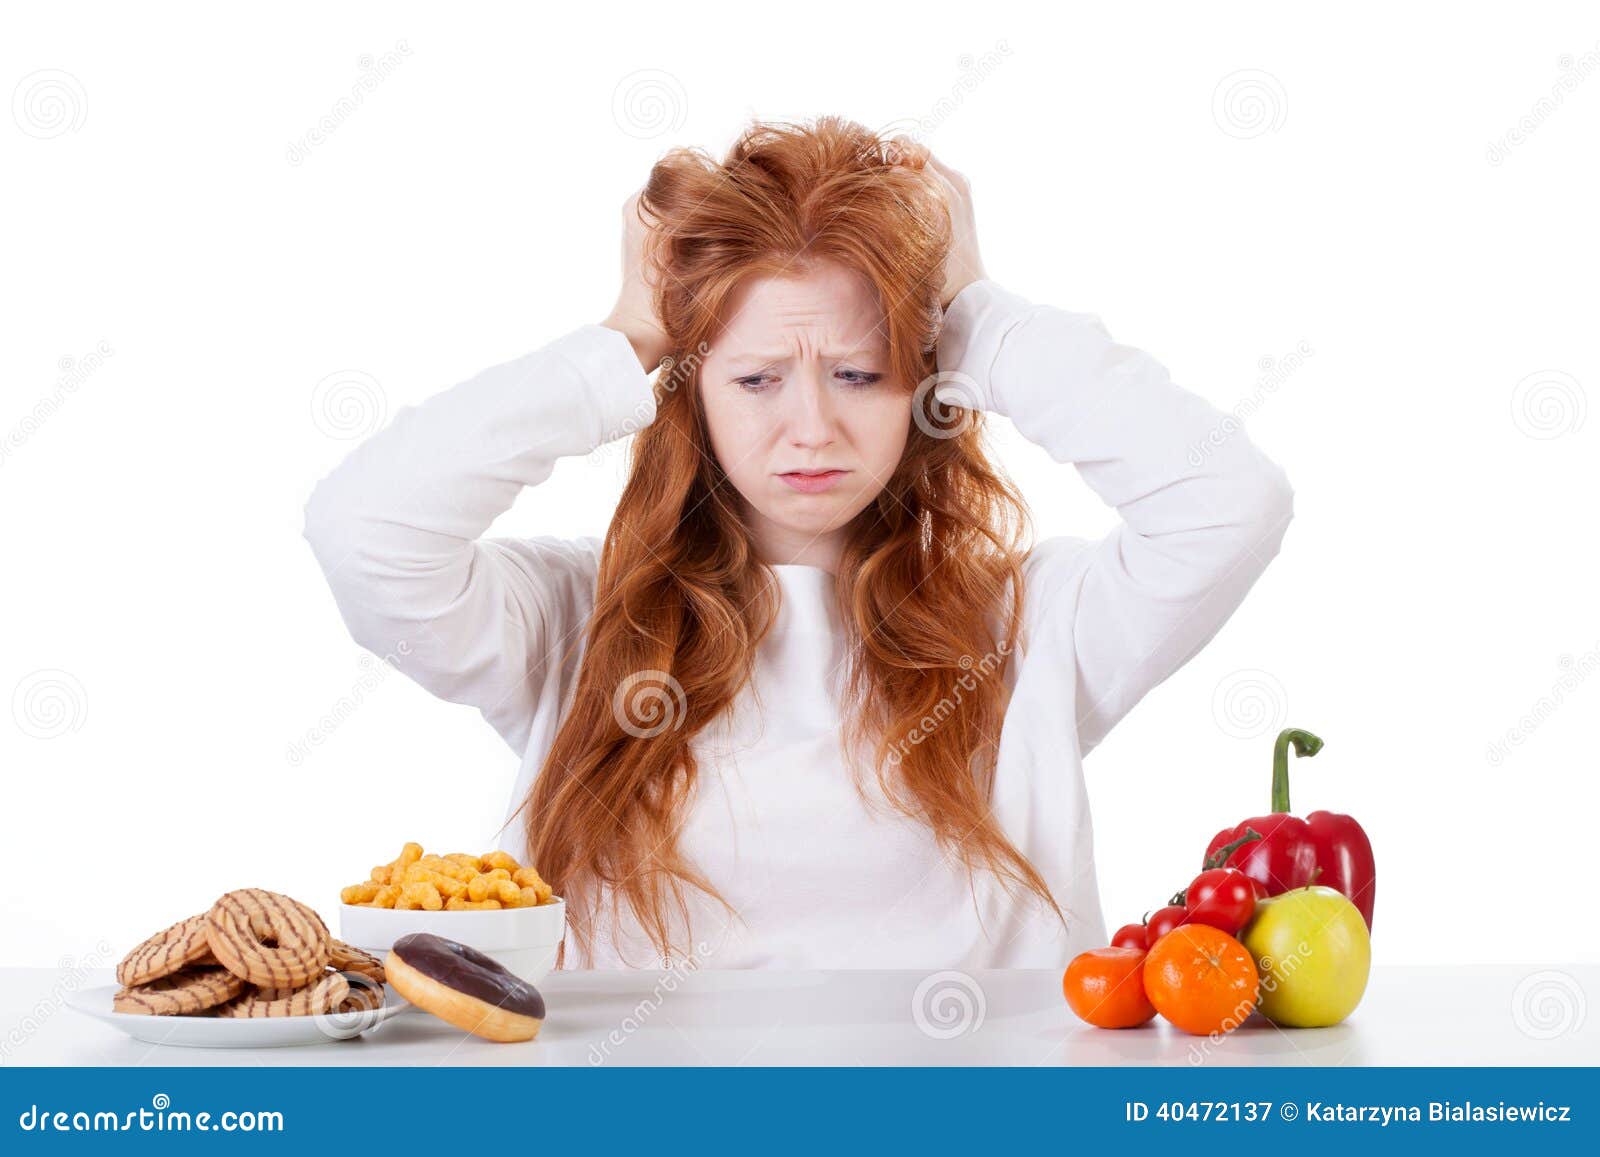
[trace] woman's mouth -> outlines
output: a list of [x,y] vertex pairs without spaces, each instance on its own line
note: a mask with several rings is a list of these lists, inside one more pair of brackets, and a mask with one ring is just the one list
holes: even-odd
[[850,471],[842,470],[826,470],[824,471],[797,471],[780,474],[779,477],[795,490],[805,493],[819,493],[830,489]]

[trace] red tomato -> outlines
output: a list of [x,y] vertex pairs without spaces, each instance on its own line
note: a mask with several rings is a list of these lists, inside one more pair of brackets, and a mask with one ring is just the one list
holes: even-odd
[[1142,951],[1148,949],[1146,924],[1138,923],[1130,923],[1121,927],[1111,939],[1111,947],[1129,947],[1138,949]]
[[1255,888],[1252,880],[1239,870],[1230,868],[1218,868],[1204,871],[1197,875],[1185,891],[1187,922],[1201,924],[1216,928],[1233,937],[1251,920],[1256,904]]
[[1187,922],[1188,914],[1184,907],[1172,905],[1160,908],[1150,916],[1147,922],[1147,943],[1152,948],[1164,935],[1180,925]]

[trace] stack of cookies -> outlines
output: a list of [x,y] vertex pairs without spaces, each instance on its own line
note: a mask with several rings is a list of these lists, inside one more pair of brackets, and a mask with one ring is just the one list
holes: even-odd
[[247,1017],[303,1016],[377,1009],[383,1005],[385,975],[382,961],[333,937],[315,910],[285,895],[251,887],[226,893],[207,911],[166,927],[132,950],[118,965],[117,978],[122,987],[113,997],[113,1010],[131,1014]]

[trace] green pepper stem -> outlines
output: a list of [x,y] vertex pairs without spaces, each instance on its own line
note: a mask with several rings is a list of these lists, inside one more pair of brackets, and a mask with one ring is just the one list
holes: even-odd
[[1262,840],[1262,836],[1252,828],[1246,827],[1244,833],[1237,839],[1220,847],[1203,861],[1202,871],[1222,867],[1236,850],[1247,843]]
[[1287,813],[1291,810],[1288,774],[1288,748],[1292,744],[1297,755],[1303,757],[1316,755],[1323,746],[1323,740],[1308,731],[1292,728],[1281,731],[1275,742],[1274,753],[1271,808],[1273,813]]

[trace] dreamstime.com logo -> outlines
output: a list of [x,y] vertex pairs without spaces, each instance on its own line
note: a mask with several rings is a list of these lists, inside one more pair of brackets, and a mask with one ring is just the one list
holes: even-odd
[[1587,999],[1582,985],[1573,975],[1557,970],[1543,970],[1524,977],[1517,986],[1511,998],[1512,1020],[1519,1031],[1533,1040],[1550,1040],[1580,1031],[1587,1017]]
[[1212,709],[1214,722],[1223,733],[1235,739],[1248,740],[1283,730],[1288,711],[1287,690],[1274,674],[1260,669],[1242,669],[1224,676],[1213,692]]
[[688,956],[669,962],[665,970],[657,979],[650,994],[640,999],[616,1028],[612,1029],[601,1041],[590,1045],[588,1059],[591,1066],[603,1065],[609,1058],[613,1050],[623,1045],[633,1034],[640,1030],[665,1001],[666,995],[675,992],[688,974],[699,970],[710,953],[710,946],[704,941],[698,941]]
[[161,1133],[204,1132],[285,1132],[283,1112],[270,1110],[226,1110],[217,1115],[207,1111],[193,1112],[171,1109],[171,1098],[165,1093],[155,1093],[149,1107],[120,1112],[108,1110],[57,1110],[32,1104],[18,1116],[19,1129],[29,1133],[128,1132]]
[[1000,640],[995,650],[976,662],[968,655],[962,655],[958,662],[963,673],[957,679],[953,689],[954,701],[947,694],[905,736],[894,744],[888,755],[888,763],[894,767],[902,763],[910,747],[918,746],[944,723],[964,700],[963,693],[975,690],[980,680],[988,678],[1001,666],[1001,657],[1011,654],[1011,648],[1005,640]]
[[1548,92],[1536,99],[1508,130],[1489,143],[1486,153],[1487,163],[1494,168],[1501,165],[1513,150],[1525,142],[1564,105],[1566,101],[1588,77],[1600,72],[1600,41],[1594,48],[1578,56],[1563,54],[1557,58],[1558,77],[1549,87]]
[[70,672],[58,669],[41,669],[26,675],[14,688],[12,699],[13,720],[23,733],[35,739],[53,739],[80,730],[86,722],[88,711],[87,693],[81,681]]
[[14,88],[12,98],[12,114],[17,127],[28,136],[38,139],[52,139],[81,129],[88,116],[88,100],[83,86],[76,76],[61,70],[47,69],[32,73],[22,78]]
[[654,372],[656,376],[650,396],[642,400],[618,423],[606,430],[587,458],[591,465],[612,456],[618,441],[639,432],[653,421],[658,407],[658,396],[672,395],[692,380],[711,352],[708,343],[702,340],[695,349],[681,356],[669,356],[663,359]]
[[361,656],[359,662],[363,672],[347,694],[340,697],[320,719],[301,736],[287,744],[284,760],[291,766],[299,766],[307,760],[315,749],[323,745],[367,700],[375,689],[385,681],[392,670],[399,667],[399,659],[411,654],[410,642],[402,639],[391,652],[381,657],[368,653]]
[[14,1023],[7,1026],[4,1037],[0,1039],[0,1063],[5,1063],[18,1053],[67,1002],[69,996],[94,984],[93,970],[105,967],[116,959],[109,941],[101,940],[96,944],[93,952],[81,958],[63,956],[58,962],[57,978],[49,990],[42,996]]
[[1600,671],[1600,642],[1595,647],[1579,656],[1563,655],[1558,661],[1561,672],[1546,694],[1540,696],[1521,717],[1518,721],[1489,743],[1486,750],[1486,762],[1492,767],[1498,767],[1508,759],[1514,749],[1523,745],[1542,727],[1595,672]]
[[102,338],[87,354],[77,357],[63,356],[57,360],[58,376],[50,392],[38,398],[30,409],[11,428],[0,435],[0,466],[4,465],[9,457],[35,436],[38,432],[115,352],[110,343]]
[[613,697],[613,715],[619,726],[633,738],[646,739],[681,726],[687,714],[686,694],[680,682],[668,672],[652,669],[633,673],[619,683]]
[[1195,1066],[1205,1063],[1211,1053],[1225,1041],[1230,1033],[1244,1023],[1259,1005],[1261,999],[1275,992],[1278,986],[1296,973],[1314,953],[1308,941],[1302,940],[1295,944],[1292,952],[1281,957],[1262,956],[1256,961],[1260,977],[1256,999],[1241,1001],[1219,1027],[1204,1038],[1191,1044],[1188,1051],[1188,1064]]
[[892,121],[876,130],[880,138],[891,139],[896,136],[906,136],[915,142],[925,144],[936,129],[958,111],[968,97],[1013,53],[1006,39],[995,41],[994,47],[978,56],[963,53],[957,60],[959,74],[956,81],[921,115]]
[[411,48],[405,39],[397,40],[392,49],[377,56],[362,54],[358,60],[359,75],[346,94],[336,99],[311,127],[289,143],[284,157],[291,166],[301,166],[313,150],[325,142],[364,105],[366,98],[380,86],[411,54]]
[[378,380],[366,372],[354,369],[343,369],[327,375],[318,382],[312,391],[311,410],[313,423],[320,432],[331,438],[347,441],[366,438],[384,424],[387,412],[387,402],[384,390]]
[[1255,69],[1244,69],[1221,78],[1213,92],[1212,104],[1214,121],[1225,134],[1236,139],[1251,139],[1281,129],[1287,118],[1287,95],[1281,81],[1272,73]]
[[1281,357],[1263,356],[1257,363],[1260,374],[1252,393],[1239,401],[1204,437],[1191,445],[1188,457],[1189,465],[1197,467],[1203,465],[1208,457],[1243,428],[1247,421],[1262,409],[1267,401],[1283,384],[1315,352],[1309,341],[1302,339],[1291,352]]
[[620,79],[613,92],[612,107],[614,121],[624,133],[637,139],[653,139],[681,128],[687,115],[687,94],[680,80],[671,73],[657,69],[646,69],[633,72]]
[[974,422],[974,414],[985,408],[983,391],[974,378],[959,371],[939,371],[924,379],[915,389],[912,400],[912,414],[914,422],[922,433],[937,440],[952,439],[965,433]]
[[936,1039],[950,1039],[974,1033],[981,1029],[986,1013],[986,995],[977,980],[968,974],[954,970],[945,970],[926,976],[917,987],[911,1000],[913,1021],[923,1034]]
[[1587,408],[1587,396],[1582,384],[1572,375],[1560,370],[1548,368],[1527,375],[1518,382],[1512,391],[1511,404],[1512,419],[1517,429],[1527,437],[1538,440],[1550,440],[1579,432],[1585,423]]

